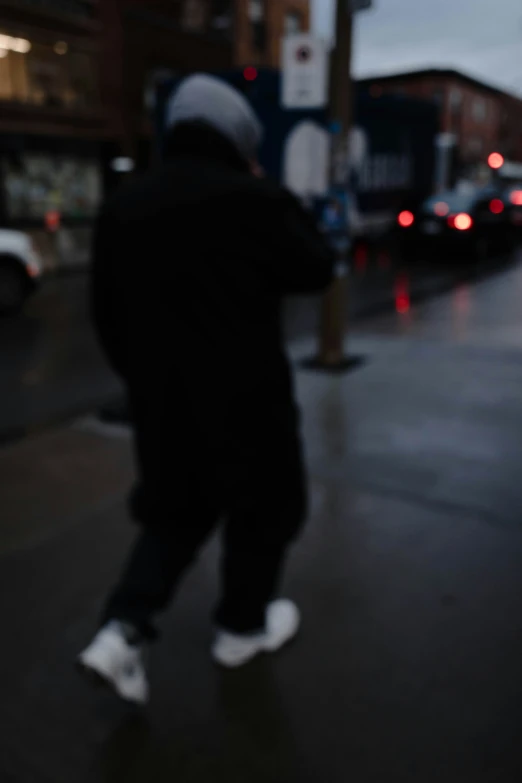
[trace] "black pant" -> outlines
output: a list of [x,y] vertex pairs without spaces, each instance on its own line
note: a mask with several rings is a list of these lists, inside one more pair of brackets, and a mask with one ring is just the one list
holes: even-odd
[[221,598],[215,614],[216,623],[222,628],[238,633],[251,633],[264,628],[266,606],[275,596],[289,545],[301,529],[306,513],[306,484],[298,440],[286,446],[268,462],[258,466],[261,473],[253,472],[251,483],[247,482],[230,502],[219,500],[216,491],[194,491],[177,505],[177,512],[170,518],[164,518],[158,524],[147,523],[138,538],[118,585],[108,601],[102,621],[117,619],[130,623],[147,639],[156,637],[152,618],[167,606],[183,573],[195,558],[200,549],[222,518],[224,535],[221,568]]

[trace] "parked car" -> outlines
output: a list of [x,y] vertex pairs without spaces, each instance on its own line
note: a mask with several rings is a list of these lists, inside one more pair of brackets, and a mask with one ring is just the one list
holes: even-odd
[[42,260],[31,239],[28,235],[22,232],[8,229],[0,229],[0,314],[13,313],[19,311],[27,298],[36,288],[41,278],[42,272]]
[[518,184],[512,185],[506,190],[503,197],[509,221],[515,232],[518,241],[522,240],[522,183]]
[[397,216],[395,235],[401,253],[408,258],[414,255],[434,255],[443,260],[449,255],[452,257],[480,259],[509,250],[513,247],[515,240],[515,232],[504,193],[492,187],[478,189],[472,188],[445,192],[426,199],[417,210],[402,210]]

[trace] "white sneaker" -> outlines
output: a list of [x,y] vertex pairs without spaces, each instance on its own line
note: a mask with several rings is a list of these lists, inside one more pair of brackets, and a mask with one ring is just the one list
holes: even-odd
[[296,605],[288,600],[278,600],[268,605],[266,613],[266,628],[264,632],[250,636],[238,635],[222,630],[218,631],[212,650],[212,656],[217,663],[228,668],[234,668],[242,666],[262,652],[275,652],[285,645],[297,634],[300,624],[300,614]]
[[120,624],[114,620],[106,626],[98,633],[89,647],[78,656],[77,663],[81,671],[90,677],[96,679],[109,686],[124,700],[135,704],[142,705],[147,704],[149,697],[149,688],[143,660],[143,647],[130,645],[127,641]]

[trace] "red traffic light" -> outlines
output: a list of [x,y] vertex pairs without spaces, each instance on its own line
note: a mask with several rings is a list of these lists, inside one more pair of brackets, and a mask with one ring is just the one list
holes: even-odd
[[255,67],[251,66],[249,66],[244,69],[243,74],[245,80],[251,82],[256,80],[258,76],[258,71]]
[[488,165],[493,169],[499,169],[503,166],[504,162],[504,158],[499,152],[494,152],[489,155],[488,160]]

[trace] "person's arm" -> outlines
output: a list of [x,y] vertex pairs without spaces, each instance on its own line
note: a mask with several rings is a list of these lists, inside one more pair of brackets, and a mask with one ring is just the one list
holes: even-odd
[[268,282],[270,287],[277,293],[284,295],[313,293],[322,291],[331,283],[334,274],[335,256],[319,230],[312,214],[306,211],[299,201],[286,190],[281,189],[270,201],[266,223],[263,228],[268,238],[269,252]]

